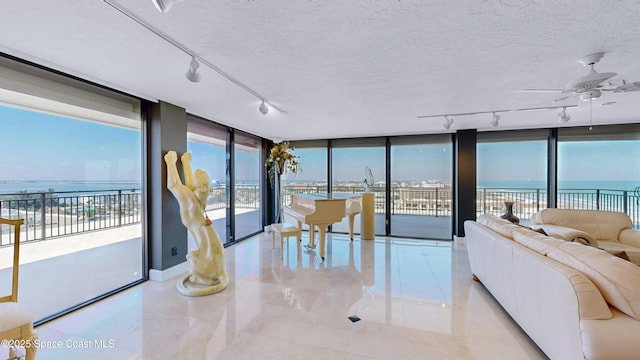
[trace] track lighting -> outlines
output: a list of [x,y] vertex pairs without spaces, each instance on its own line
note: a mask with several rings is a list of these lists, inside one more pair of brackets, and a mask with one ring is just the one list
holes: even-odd
[[[113,0],[101,0],[106,4],[132,21],[136,23],[155,35],[189,56],[192,57],[189,70],[186,74],[187,79],[193,82],[199,82],[200,76],[197,69],[202,65],[212,70],[230,82],[263,102],[265,106],[268,106],[267,111],[270,107],[283,114],[289,113],[285,110],[269,101],[265,97],[220,68],[210,62],[175,39],[143,20],[131,11]],[[152,0],[152,2],[157,9],[164,13],[168,12],[174,3],[181,2],[185,0]]]
[[199,66],[200,66],[198,62],[195,57],[192,57],[188,71],[186,73],[186,78],[192,82],[196,83],[200,81]]
[[[579,105],[566,105],[564,106],[534,107],[526,108],[508,108],[489,111],[481,111],[473,112],[457,113],[426,115],[417,116],[418,119],[444,117],[446,122],[442,126],[448,130],[454,122],[451,116],[471,116],[483,114],[491,114],[493,115],[489,123],[491,126],[495,127],[499,126],[499,121],[502,117],[497,113],[513,112],[536,111],[541,111],[561,109],[564,111],[558,115],[561,120],[559,121],[568,121],[571,117],[566,113],[566,109],[571,108],[577,108]],[[594,90],[587,92],[590,94],[586,96],[586,100],[594,99],[600,96],[601,92],[598,90]],[[567,119],[562,118],[562,113],[565,113]]]
[[448,130],[451,126],[453,124],[454,120],[445,115],[445,124],[443,124],[443,127]]
[[493,116],[490,122],[491,126],[496,127],[499,125],[500,116],[498,115],[497,115],[494,111]]
[[169,11],[175,2],[179,2],[184,0],[152,0],[152,2],[158,11],[165,13],[169,12]]
[[263,101],[262,101],[259,107],[259,111],[262,115],[266,115],[268,113],[269,109],[268,105]]
[[559,121],[560,123],[564,123],[568,122],[571,118],[566,112],[566,107],[564,107],[560,113],[558,115]]

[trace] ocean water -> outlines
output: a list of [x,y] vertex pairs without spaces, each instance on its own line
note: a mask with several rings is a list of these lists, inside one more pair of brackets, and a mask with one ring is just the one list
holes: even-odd
[[[50,189],[56,192],[94,191],[117,190],[124,190],[128,191],[141,189],[141,183],[133,181],[91,181],[87,182],[75,181],[0,181],[0,195],[7,194],[15,194],[19,192],[37,193],[46,192]],[[561,192],[564,189],[608,190],[631,191],[640,186],[640,180],[636,181],[560,181],[558,187]],[[478,183],[478,187],[482,188],[501,189],[543,189],[547,186],[545,181],[484,181]],[[306,183],[313,183],[313,181],[305,180]],[[326,181],[317,181],[320,183],[326,184]]]
[[124,190],[128,191],[141,189],[141,182],[125,181],[90,181],[86,182],[76,181],[0,181],[0,195],[13,194],[20,192],[35,193],[48,192],[50,188],[54,192],[96,191],[117,190]]

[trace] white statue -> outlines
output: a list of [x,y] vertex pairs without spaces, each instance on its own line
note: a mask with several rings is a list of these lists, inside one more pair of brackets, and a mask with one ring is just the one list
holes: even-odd
[[180,293],[187,296],[199,296],[212,294],[224,290],[228,284],[228,278],[224,263],[224,248],[205,211],[205,205],[210,192],[210,179],[206,172],[199,170],[191,171],[191,153],[184,153],[181,157],[185,182],[182,184],[177,167],[177,155],[175,151],[169,151],[164,157],[167,167],[167,187],[177,200],[180,206],[180,214],[182,223],[190,232],[195,239],[196,249],[189,252],[187,259],[191,272],[177,282],[177,288]]

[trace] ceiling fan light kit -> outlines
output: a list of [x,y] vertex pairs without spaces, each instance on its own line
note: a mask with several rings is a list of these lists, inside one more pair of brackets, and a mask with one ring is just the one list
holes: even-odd
[[602,94],[603,93],[599,90],[595,89],[593,90],[581,93],[580,96],[580,100],[584,101],[588,101],[594,99],[600,98],[600,97]]
[[[577,78],[568,82],[564,89],[525,89],[525,91],[532,92],[550,92],[573,93],[575,97],[586,92],[598,91],[599,92],[606,91],[619,92],[640,91],[640,82],[627,83],[623,80],[613,81],[606,82],[619,74],[612,72],[598,73],[593,66],[603,58],[604,54],[600,52],[588,55],[580,59],[578,63],[590,68],[587,74]],[[553,101],[562,101],[571,97],[566,96]],[[597,94],[593,99],[601,95]]]
[[[580,98],[580,103],[589,101],[589,130],[592,129],[592,101],[601,97],[604,91],[609,91],[617,93],[622,92],[640,91],[640,81],[628,83],[625,80],[607,81],[618,74],[613,72],[600,73],[595,70],[594,65],[600,61],[604,55],[603,51],[585,56],[578,61],[582,65],[590,68],[588,74],[568,82],[564,89],[527,89],[524,91],[541,92],[554,92],[569,93],[574,95],[564,96],[553,100],[553,102],[561,102],[576,97]],[[566,112],[566,106],[558,115],[560,123],[569,121],[570,117]],[[606,104],[615,104],[615,101],[610,101]]]
[[565,92],[577,92],[586,91],[600,87],[603,82],[617,75],[617,73],[610,72],[604,73],[599,73],[594,69],[594,65],[600,61],[604,55],[604,53],[595,53],[586,56],[579,60],[579,63],[586,67],[590,67],[588,74],[569,82],[565,88]]

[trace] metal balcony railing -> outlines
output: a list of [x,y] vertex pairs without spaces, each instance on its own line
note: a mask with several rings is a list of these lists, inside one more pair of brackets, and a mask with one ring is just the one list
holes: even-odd
[[[122,189],[117,190],[83,191],[22,193],[14,194],[0,194],[0,209],[2,217],[17,218],[25,218],[24,233],[21,237],[23,241],[33,241],[116,227],[140,222],[142,201],[140,189]],[[6,229],[0,227],[0,246],[11,244],[11,238]]]
[[[25,218],[22,241],[34,241],[117,227],[141,222],[142,200],[140,188],[103,191],[44,192],[11,194],[0,194],[1,217]],[[595,209],[622,212],[628,214],[636,228],[640,227],[640,197],[632,191],[597,189],[560,189],[558,193],[558,208]],[[391,203],[391,215],[452,216],[452,195],[450,187],[414,187],[392,186]],[[478,188],[476,202],[477,214],[488,213],[500,215],[505,211],[504,201],[514,202],[513,213],[521,219],[529,219],[532,214],[547,206],[547,193],[545,189],[525,188]],[[235,208],[259,209],[261,202],[259,185],[236,185]],[[282,189],[285,204],[289,203],[292,194],[327,192],[327,185],[287,184]],[[227,197],[225,185],[213,187],[206,206],[207,211],[226,208]],[[385,187],[374,186],[369,189],[375,194],[375,212],[384,214],[386,204]],[[332,187],[334,193],[361,193],[365,190],[359,185],[341,185]],[[9,245],[13,239],[8,229],[0,226],[0,246]]]
[[[628,214],[636,228],[640,226],[640,198],[633,191],[598,189],[558,189],[557,208],[588,209],[595,209],[622,212]],[[391,186],[391,215],[448,216],[452,216],[452,195],[451,188],[446,186],[436,187],[409,187]],[[536,212],[547,207],[547,189],[531,188],[478,188],[476,202],[477,214],[488,213],[500,216],[505,210],[504,201],[514,202],[514,214],[522,219],[528,219]],[[285,203],[289,203],[291,194],[327,192],[327,186],[314,186],[288,185],[283,187],[283,193],[285,197]],[[371,192],[375,194],[375,213],[385,213],[385,190],[383,186],[370,187]],[[362,186],[334,186],[332,191],[337,192],[363,193]]]

